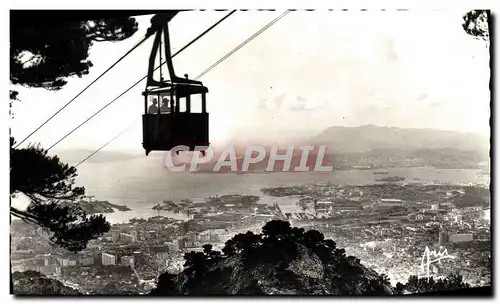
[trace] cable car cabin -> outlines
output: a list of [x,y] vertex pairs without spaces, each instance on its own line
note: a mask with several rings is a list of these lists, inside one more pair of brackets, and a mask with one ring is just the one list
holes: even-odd
[[[202,85],[196,85],[180,83],[174,83],[171,87],[146,90],[143,94],[145,98],[145,106],[143,118],[143,146],[147,155],[152,151],[169,151],[177,146],[187,146],[190,151],[198,150],[203,152],[209,147],[209,115],[206,110],[206,93],[208,93],[208,89]],[[202,113],[191,113],[191,95],[201,95]],[[185,102],[185,111],[181,113],[180,108],[180,102]]]
[[[143,118],[143,146],[147,155],[152,151],[169,151],[178,146],[187,146],[190,151],[198,150],[204,153],[209,145],[209,116],[206,110],[206,94],[208,90],[200,81],[189,79],[186,73],[184,78],[176,76],[173,66],[168,27],[168,23],[175,14],[169,13],[162,13],[154,16],[151,20],[152,24],[147,34],[155,37],[149,59],[146,88],[143,94],[145,101],[145,106]],[[202,113],[191,113],[191,97],[201,95]],[[163,55],[165,59],[169,77],[167,81],[163,79],[162,67]],[[159,56],[159,80],[154,79],[156,57]],[[185,102],[185,112],[180,111],[181,102]],[[163,49],[161,46],[163,38]]]

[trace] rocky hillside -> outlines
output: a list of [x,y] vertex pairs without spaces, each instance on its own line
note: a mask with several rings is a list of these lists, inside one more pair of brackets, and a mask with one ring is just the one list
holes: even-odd
[[266,223],[261,234],[248,233],[237,235],[227,241],[222,252],[212,250],[212,245],[205,245],[203,252],[190,252],[185,255],[186,262],[184,271],[178,274],[164,273],[159,278],[157,288],[152,291],[150,295],[173,295],[177,294],[192,295],[299,295],[390,295],[395,293],[386,276],[367,268],[361,264],[359,259],[345,255],[345,250],[336,247],[335,241],[325,240],[323,234],[315,230],[306,231],[302,228],[292,228],[288,222],[275,220]]
[[14,272],[12,275],[12,280],[13,290],[15,295],[79,295],[78,291],[66,286],[59,281],[47,278],[46,276],[38,272],[34,271],[27,271],[23,272]]

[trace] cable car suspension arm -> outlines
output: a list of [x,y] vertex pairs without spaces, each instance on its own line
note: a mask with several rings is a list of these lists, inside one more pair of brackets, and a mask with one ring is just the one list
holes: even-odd
[[[115,98],[103,107],[72,130],[63,137],[48,148],[47,151],[48,151],[58,144],[87,122],[97,115],[103,110],[120,98],[136,86],[141,82],[149,76],[146,75],[120,94]],[[237,11],[233,10],[211,26],[179,50],[174,54],[170,57],[173,58],[179,54],[217,26]],[[166,63],[166,62],[159,63],[161,64],[152,71],[155,71],[160,68],[160,66]],[[149,38],[154,32],[149,31],[147,38]]]

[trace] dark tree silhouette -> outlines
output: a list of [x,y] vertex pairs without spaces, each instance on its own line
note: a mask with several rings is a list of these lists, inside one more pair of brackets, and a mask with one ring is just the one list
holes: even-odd
[[14,114],[12,108],[13,104],[15,101],[19,101],[18,97],[19,93],[17,91],[13,90],[9,90],[9,114],[12,120],[13,118],[14,120]]
[[408,293],[412,294],[417,293],[424,293],[431,292],[448,291],[460,289],[470,288],[471,286],[467,283],[463,282],[463,277],[457,274],[450,274],[445,278],[436,280],[432,277],[428,278],[426,277],[410,276],[406,284],[397,283],[396,288],[396,292],[400,294]]
[[[74,201],[83,198],[84,187],[75,187],[76,169],[60,162],[57,156],[48,156],[46,151],[39,146],[29,146],[28,148],[18,149],[11,148],[10,159],[11,157],[10,168],[11,175],[10,182],[10,193],[12,198],[21,193],[30,198],[30,204],[26,210],[20,210],[11,206],[10,213],[14,216],[52,231],[51,240],[53,244],[75,252],[85,248],[89,240],[96,238],[109,230],[110,226],[102,215],[93,215],[89,217]],[[11,145],[15,143],[11,137]]]
[[[18,149],[12,148],[16,141],[10,137],[10,166],[11,182],[10,193],[12,198],[21,193],[31,199],[27,210],[20,210],[11,206],[10,214],[23,220],[37,225],[51,232],[51,240],[54,245],[73,251],[83,250],[89,241],[109,231],[110,225],[103,216],[94,215],[89,217],[75,202],[84,196],[84,188],[75,186],[76,169],[61,162],[57,156],[48,156],[46,150],[39,146],[31,145],[26,148]],[[89,50],[94,41],[121,41],[130,37],[137,31],[138,25],[134,18],[109,19],[67,23],[63,25],[39,24],[35,26],[16,24],[10,28],[10,77],[12,84],[56,90],[60,89],[68,82],[64,79],[75,75],[79,77],[88,73],[92,63],[88,60]],[[18,100],[18,91],[10,90],[10,107],[13,101]]]
[[262,230],[263,234],[264,235],[268,237],[278,238],[282,238],[286,236],[291,230],[291,227],[289,222],[287,222],[275,220],[276,221],[271,221],[267,223],[266,224],[263,228]]
[[462,25],[466,33],[478,39],[489,40],[489,34],[491,23],[491,12],[488,10],[474,10],[467,13],[463,16],[463,20],[464,20]]
[[75,75],[79,77],[88,74],[92,63],[88,60],[89,50],[94,41],[121,41],[130,37],[137,31],[138,25],[134,18],[116,18],[118,19],[96,20],[68,23],[64,26],[51,24],[38,24],[34,26],[20,26],[10,27],[10,78],[12,83],[33,87],[41,87],[51,90],[59,90],[68,82],[64,79]]
[[153,290],[151,291],[150,295],[155,296],[160,296],[166,294],[172,295],[178,293],[177,290],[176,275],[167,272],[162,274],[158,277],[158,282],[157,287]]

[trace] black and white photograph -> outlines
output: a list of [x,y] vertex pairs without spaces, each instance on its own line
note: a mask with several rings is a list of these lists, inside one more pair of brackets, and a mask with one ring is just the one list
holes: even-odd
[[180,296],[305,296],[358,297],[465,296],[492,297],[492,152],[493,40],[495,12],[487,9],[197,9],[117,10],[10,10],[9,32],[10,234],[10,294],[17,296],[145,296],[166,298]]

